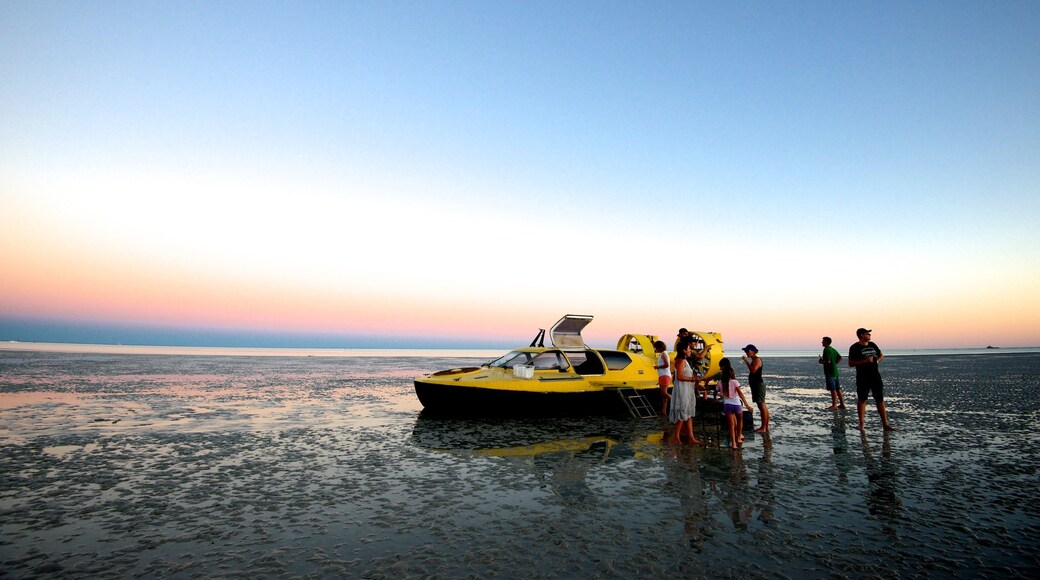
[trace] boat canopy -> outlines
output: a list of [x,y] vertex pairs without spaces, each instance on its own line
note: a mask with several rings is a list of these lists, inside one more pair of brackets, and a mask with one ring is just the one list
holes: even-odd
[[559,320],[550,330],[550,337],[553,345],[558,348],[587,348],[581,335],[583,328],[589,324],[594,317],[590,315],[572,315],[568,314]]

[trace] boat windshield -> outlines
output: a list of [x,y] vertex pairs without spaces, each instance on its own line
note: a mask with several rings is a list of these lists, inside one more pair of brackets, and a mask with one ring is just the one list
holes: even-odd
[[491,362],[489,366],[495,368],[511,368],[518,365],[525,365],[530,364],[533,358],[533,353],[517,351],[511,351],[505,355]]

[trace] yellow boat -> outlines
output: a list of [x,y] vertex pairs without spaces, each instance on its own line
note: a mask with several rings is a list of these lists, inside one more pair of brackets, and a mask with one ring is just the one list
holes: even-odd
[[[468,415],[567,415],[631,413],[636,416],[652,416],[661,408],[660,391],[657,383],[656,356],[653,346],[656,336],[643,334],[626,334],[620,337],[615,349],[592,348],[585,344],[581,332],[594,317],[586,315],[565,315],[549,331],[551,346],[544,346],[545,331],[541,330],[529,347],[516,349],[495,360],[478,367],[455,368],[417,377],[414,381],[416,395],[427,412]],[[706,377],[718,375],[718,362],[722,357],[722,337],[717,333],[692,333],[699,347],[711,347],[701,369]]]

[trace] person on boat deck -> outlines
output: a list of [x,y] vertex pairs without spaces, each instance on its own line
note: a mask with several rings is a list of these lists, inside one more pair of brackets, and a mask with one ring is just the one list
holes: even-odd
[[761,426],[753,431],[757,432],[768,432],[770,415],[765,402],[765,395],[766,391],[764,381],[762,377],[763,364],[761,359],[758,355],[758,349],[752,344],[748,344],[742,349],[745,353],[741,358],[749,370],[749,377],[748,382],[752,392],[752,399],[757,405],[759,409],[761,418]]
[[698,378],[697,383],[697,388],[701,391],[700,396],[707,399],[708,393],[707,379],[705,374],[709,366],[708,356],[710,351],[714,345],[706,345],[699,350],[693,350],[693,354],[691,358],[691,365]]
[[655,352],[657,356],[655,367],[658,372],[658,382],[661,394],[661,407],[660,416],[667,416],[668,403],[671,397],[669,393],[669,389],[672,383],[672,379],[670,367],[670,361],[664,341],[657,340],[654,345]]
[[668,413],[668,418],[675,426],[672,438],[673,443],[681,443],[683,433],[692,445],[700,445],[701,441],[694,436],[693,425],[693,418],[696,412],[696,390],[695,376],[688,360],[692,355],[693,348],[691,343],[688,339],[680,342],[675,362],[675,386],[672,393],[671,402]]
[[688,330],[684,327],[683,327],[678,330],[677,337],[674,343],[673,347],[673,351],[679,352],[679,346],[682,341],[689,338],[690,334]]
[[719,389],[723,399],[723,414],[726,419],[732,448],[740,447],[744,440],[743,434],[743,409],[752,410],[740,388],[740,383],[736,380],[735,373],[728,358],[724,358],[719,361],[721,372],[719,383]]

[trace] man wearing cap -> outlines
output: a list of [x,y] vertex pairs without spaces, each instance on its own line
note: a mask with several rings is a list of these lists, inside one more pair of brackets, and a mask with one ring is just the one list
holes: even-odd
[[879,347],[871,340],[871,329],[860,328],[856,331],[859,341],[851,345],[849,351],[849,367],[856,367],[857,397],[857,406],[860,430],[865,431],[865,410],[868,397],[872,395],[874,399],[885,431],[892,431],[896,429],[889,424],[883,393],[883,384],[878,365],[883,360],[884,356]]
[[765,387],[762,375],[763,364],[761,359],[758,355],[758,349],[753,344],[749,344],[742,349],[745,355],[740,358],[748,368],[749,372],[748,382],[751,389],[753,402],[757,403],[760,413],[760,427],[754,430],[756,432],[768,432],[769,422],[769,412],[765,402]]
[[685,327],[681,327],[678,331],[676,340],[673,347],[673,351],[678,352],[679,348],[679,343],[690,335],[689,331]]

